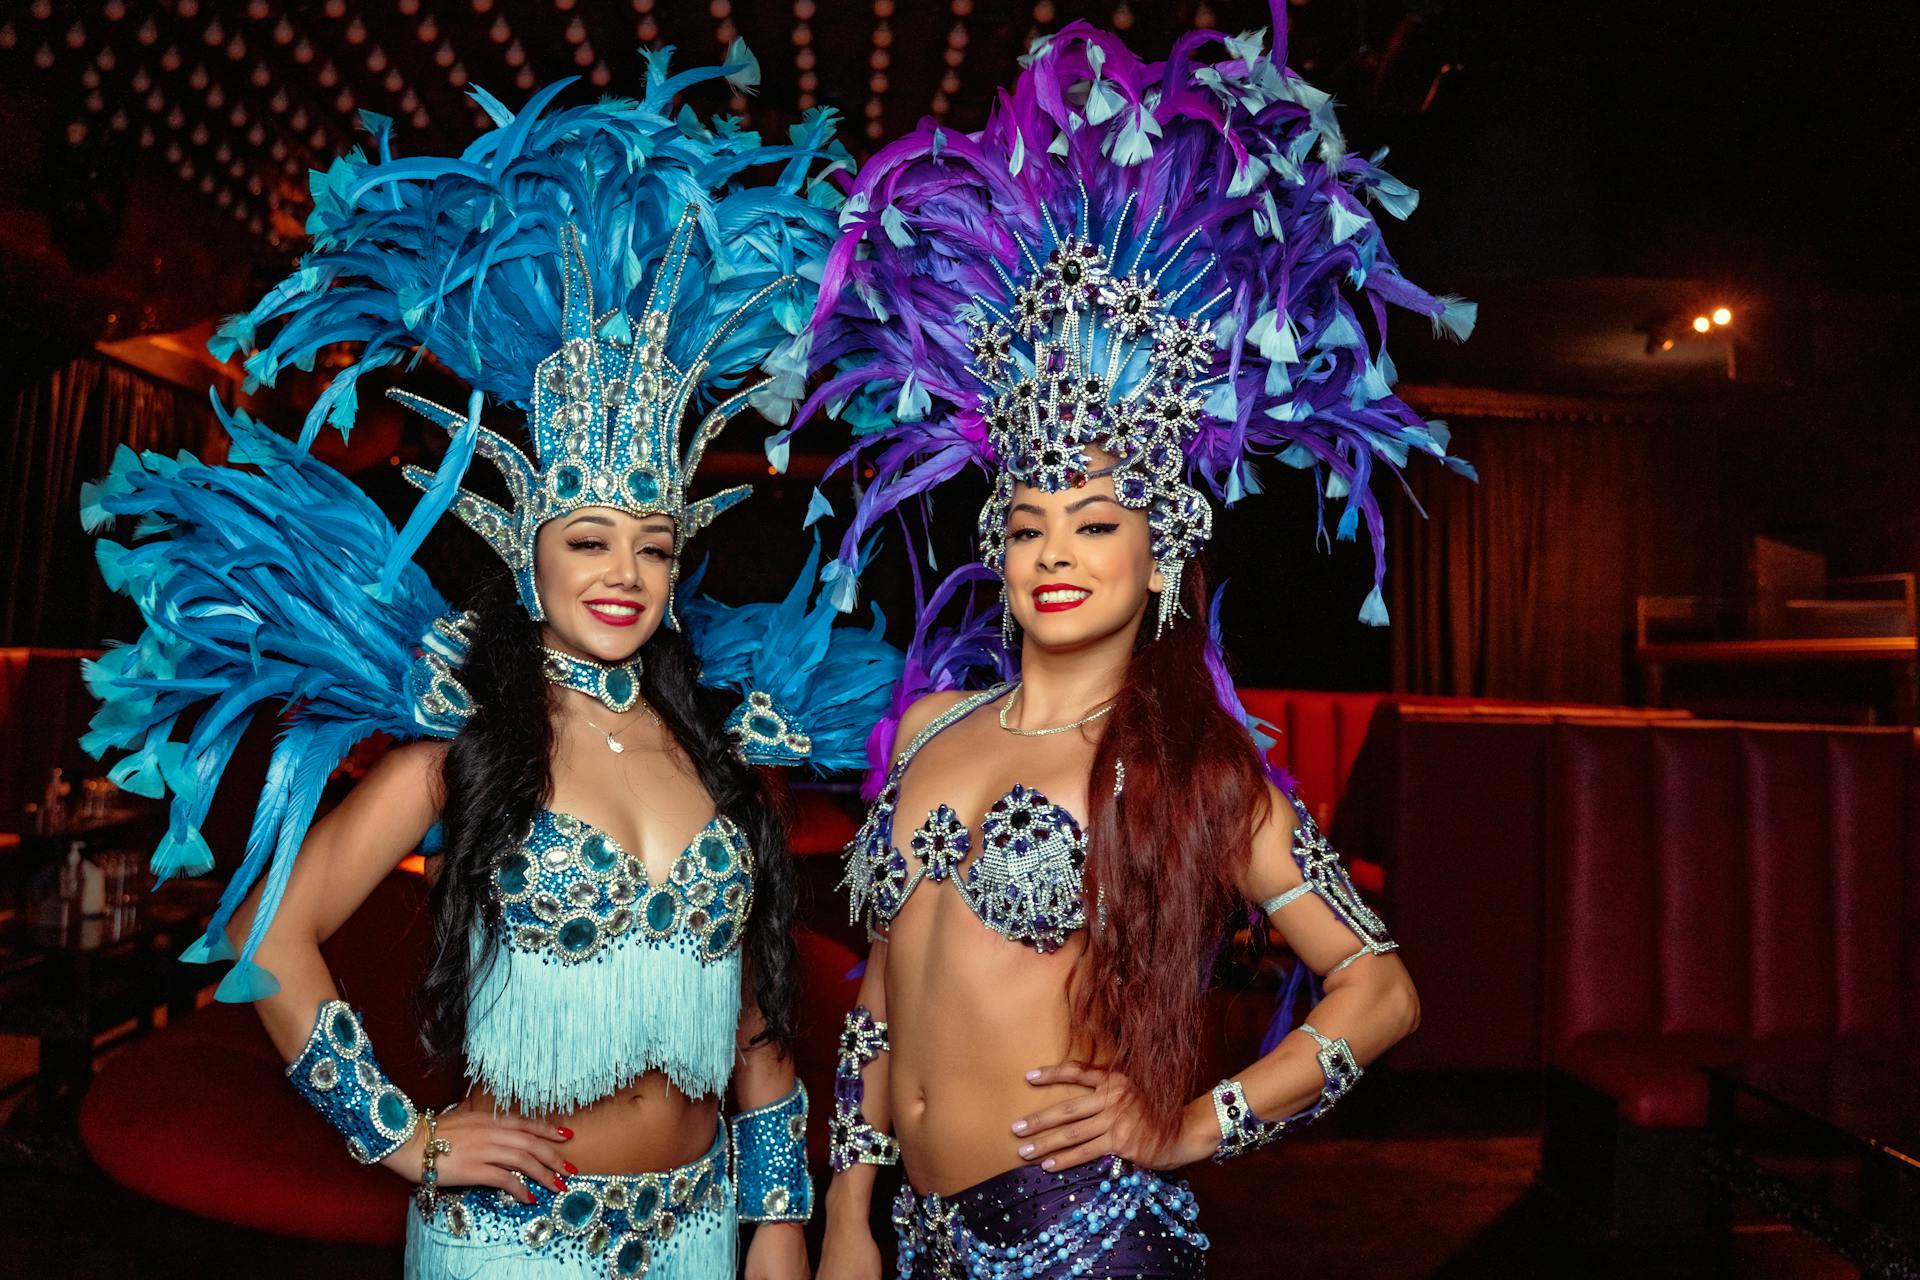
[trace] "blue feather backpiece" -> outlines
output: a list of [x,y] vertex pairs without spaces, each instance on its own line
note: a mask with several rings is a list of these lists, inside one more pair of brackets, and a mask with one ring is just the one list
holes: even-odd
[[[215,861],[199,829],[239,738],[258,708],[277,704],[284,716],[243,858],[207,932],[187,959],[232,959],[224,928],[247,893],[264,877],[263,898],[235,966],[217,990],[223,1000],[252,1000],[276,990],[273,978],[251,961],[277,905],[328,778],[353,745],[376,731],[404,739],[455,735],[471,706],[453,673],[466,652],[460,621],[416,564],[405,562],[385,602],[370,592],[398,537],[385,515],[350,480],[241,412],[230,413],[215,399],[214,408],[232,441],[231,465],[209,465],[184,452],[174,457],[121,449],[108,476],[83,488],[82,521],[96,532],[120,517],[136,521],[130,545],[101,539],[96,559],[109,586],[133,599],[147,625],[137,641],[111,649],[84,672],[100,704],[82,744],[96,758],[111,750],[127,751],[108,776],[132,794],[171,798],[168,830],[150,865],[158,878],[208,873]],[[188,716],[191,732],[174,736]]]
[[690,578],[681,608],[700,664],[702,684],[736,691],[744,700],[727,722],[748,762],[765,765],[806,765],[820,774],[863,767],[868,733],[885,714],[903,671],[904,655],[884,639],[885,620],[876,607],[870,628],[842,625],[839,613],[817,586],[821,549],[818,540],[794,585],[780,602],[731,606],[694,594],[705,566]]

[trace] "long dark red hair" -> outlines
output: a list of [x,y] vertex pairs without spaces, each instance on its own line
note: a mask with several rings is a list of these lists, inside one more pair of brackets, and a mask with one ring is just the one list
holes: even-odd
[[[1186,615],[1153,640],[1154,606],[1149,611],[1094,759],[1090,792],[1086,887],[1091,938],[1073,980],[1072,1013],[1076,1033],[1117,1047],[1109,1066],[1125,1074],[1142,1099],[1151,1135],[1163,1140],[1174,1135],[1183,1106],[1197,1093],[1205,1026],[1203,996],[1250,854],[1254,825],[1267,813],[1266,780],[1248,731],[1220,704],[1207,659],[1207,598],[1200,564],[1186,565],[1180,588]],[[1116,798],[1111,784],[1117,762],[1124,766],[1124,793]],[[1102,894],[1106,910],[1104,927],[1094,922]]]

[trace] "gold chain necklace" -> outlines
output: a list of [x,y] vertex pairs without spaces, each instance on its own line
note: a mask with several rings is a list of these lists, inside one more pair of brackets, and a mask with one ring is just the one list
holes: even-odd
[[1068,724],[1039,729],[1018,728],[1011,725],[1008,718],[1014,699],[1020,694],[1021,684],[1016,684],[1014,690],[1004,701],[998,714],[998,721],[1001,728],[1011,734],[1028,737],[1042,737],[1057,734],[1081,727],[1096,720],[1109,713],[1115,705],[1114,699],[1110,699],[1092,712]]

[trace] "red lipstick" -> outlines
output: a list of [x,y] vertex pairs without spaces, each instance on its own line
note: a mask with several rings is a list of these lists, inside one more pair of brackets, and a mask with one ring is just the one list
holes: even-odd
[[[604,625],[623,628],[637,625],[645,610],[645,605],[638,601],[615,598],[600,598],[582,602],[590,615],[598,622]],[[626,606],[636,611],[632,614],[610,613],[594,606]]]

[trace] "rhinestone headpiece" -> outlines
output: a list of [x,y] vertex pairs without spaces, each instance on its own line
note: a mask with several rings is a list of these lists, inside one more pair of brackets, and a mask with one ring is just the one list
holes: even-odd
[[[738,389],[707,410],[683,447],[683,421],[708,369],[707,356],[740,320],[797,279],[789,274],[769,283],[723,319],[683,369],[667,357],[675,305],[697,222],[691,207],[675,227],[637,322],[618,310],[595,317],[592,285],[578,227],[568,224],[561,229],[563,284],[562,345],[536,366],[528,425],[537,461],[491,429],[479,428],[474,450],[500,469],[512,498],[511,509],[463,490],[453,505],[456,515],[486,541],[514,572],[521,602],[535,621],[543,618],[534,574],[536,534],[545,522],[586,507],[609,507],[638,516],[664,514],[676,521],[673,584],[686,540],[752,492],[750,486],[737,486],[695,501],[688,488],[709,443],[747,403],[755,386]],[[388,394],[453,433],[469,428],[468,415],[405,392]],[[425,490],[435,473],[409,466],[405,478]],[[665,623],[678,627],[669,588]]]
[[[1225,289],[1195,305],[1191,298],[1213,265],[1208,257],[1181,279],[1168,278],[1185,260],[1191,236],[1153,270],[1140,267],[1158,225],[1157,212],[1124,252],[1121,244],[1133,205],[1129,199],[1103,246],[1088,236],[1084,201],[1077,228],[1062,237],[1049,215],[1044,259],[1016,233],[1014,237],[1029,274],[1020,282],[1001,273],[1012,303],[1006,309],[977,298],[962,315],[969,329],[970,371],[987,387],[979,398],[997,468],[993,494],[978,518],[983,560],[1004,573],[1008,511],[1016,482],[1056,494],[1110,473],[1120,505],[1148,512],[1153,554],[1163,577],[1158,624],[1163,629],[1178,611],[1180,570],[1212,534],[1212,507],[1186,479],[1186,448],[1197,432],[1207,389],[1225,376],[1211,373],[1216,346],[1209,314],[1227,295]],[[1113,456],[1111,466],[1096,470],[1086,452],[1091,447]]]

